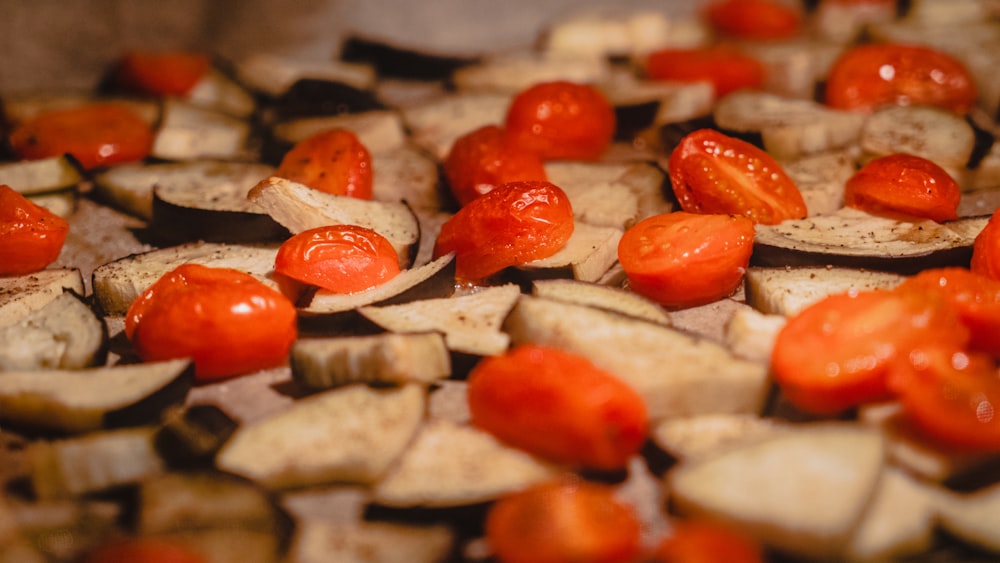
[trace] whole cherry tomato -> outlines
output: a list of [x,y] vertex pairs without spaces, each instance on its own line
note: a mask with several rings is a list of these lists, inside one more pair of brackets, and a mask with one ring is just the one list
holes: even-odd
[[22,122],[11,132],[10,145],[21,159],[33,160],[62,155],[68,153],[75,157],[85,169],[93,169],[98,167],[144,159],[148,155],[152,145],[153,137],[151,126],[138,115],[123,105],[111,103],[96,103],[82,106],[45,112]]
[[673,190],[683,210],[696,213],[743,215],[756,223],[775,224],[785,220],[805,217],[807,211],[805,203],[797,187],[774,158],[754,145],[711,129],[699,129],[685,136],[673,151],[669,160],[669,174]]
[[706,11],[706,16],[711,26],[720,34],[739,39],[761,40],[782,39],[796,35],[800,31],[802,24],[802,14],[790,5],[772,0],[719,0],[709,5]]
[[849,49],[836,60],[829,73],[825,93],[825,102],[833,108],[870,112],[884,105],[928,105],[940,107],[964,115],[975,105],[977,92],[973,78],[963,64],[950,55],[926,46],[889,43],[859,45]]
[[890,398],[887,377],[893,364],[903,361],[915,350],[930,343],[948,344],[963,348],[968,342],[968,332],[959,320],[957,314],[945,300],[928,292],[874,290],[831,295],[791,316],[776,337],[771,356],[771,372],[791,404],[806,412],[823,415],[833,414],[863,403]]
[[994,358],[984,353],[968,352],[956,347],[941,344],[928,346],[911,354],[907,361],[896,366],[889,378],[889,385],[902,402],[904,415],[910,424],[925,435],[944,445],[964,450],[1000,452],[1000,378]]
[[541,457],[557,462],[609,470],[622,469],[645,442],[648,426],[645,404],[641,396],[621,380],[597,367],[585,358],[555,348],[527,344],[517,346],[505,354],[484,358],[469,374],[467,398],[473,424],[487,431],[507,443]]
[[560,188],[546,181],[514,182],[501,185],[469,203],[443,224],[435,244],[433,255],[439,257],[452,252],[456,252],[456,278],[467,281],[482,280],[508,267],[551,256],[566,244],[574,230],[573,211],[567,196]]
[[556,81],[536,84],[517,94],[508,109],[505,124],[505,129],[512,143],[521,148],[536,153],[544,160],[595,160],[607,149],[613,138],[616,127],[616,118],[614,108],[604,95],[596,88],[590,85],[563,81]]
[[373,173],[371,154],[353,132],[345,129],[333,129],[317,133],[296,144],[283,158],[274,175],[303,184],[315,189],[332,194],[368,200],[372,198]]
[[487,125],[462,136],[455,141],[445,160],[443,167],[449,188],[459,204],[463,206],[472,200],[499,185],[515,181],[546,181],[547,176],[542,160],[536,153],[524,149],[509,141],[503,129],[495,125]]
[[134,50],[125,54],[119,62],[115,77],[118,84],[124,88],[146,94],[161,96],[186,96],[209,71],[211,63],[207,55],[195,52]]
[[1000,281],[974,272],[966,268],[952,267],[925,270],[909,278],[896,289],[900,291],[910,290],[936,293],[944,298],[956,311],[960,319],[970,332],[970,347],[1000,357]]
[[382,235],[371,229],[355,225],[332,225],[307,230],[292,236],[279,247],[275,262],[275,272],[334,293],[352,293],[372,288],[391,279],[400,272],[398,254],[390,242]]
[[759,88],[763,85],[765,77],[765,68],[757,59],[733,48],[721,45],[701,47],[661,49],[652,53],[647,57],[645,65],[646,73],[650,79],[689,82],[712,82],[717,98],[742,88]]
[[210,563],[201,555],[188,548],[168,540],[150,537],[144,537],[119,540],[107,543],[88,553],[84,558],[82,563]]
[[973,253],[971,259],[970,267],[972,271],[1000,281],[1000,208],[993,213],[984,229],[977,235],[973,245]]
[[928,159],[909,154],[897,153],[872,160],[855,173],[846,183],[844,199],[845,205],[879,215],[901,215],[908,218],[924,218],[939,222],[957,218],[957,210],[961,196],[961,189],[957,183],[943,168]]
[[708,520],[682,520],[673,522],[667,535],[657,545],[654,550],[652,560],[657,563],[764,563],[763,549],[759,543],[744,534],[724,525]]
[[194,359],[196,380],[205,381],[247,373],[283,364],[297,335],[295,307],[287,298],[244,272],[226,268],[212,268],[196,264],[184,264],[164,275],[138,297],[128,310],[125,321],[125,332],[139,356],[145,361],[190,357]]
[[29,274],[42,270],[57,259],[65,242],[69,229],[68,221],[37,205],[9,186],[0,184],[0,276],[9,276]]
[[625,563],[637,560],[641,546],[641,523],[632,508],[616,499],[613,489],[608,486],[569,477],[539,484],[501,498],[490,509],[487,515],[485,528],[487,541],[500,563],[566,563],[570,562]]
[[675,212],[648,217],[626,231],[620,240],[618,248],[619,263],[627,275],[632,290],[668,307],[677,308],[694,306],[714,301],[733,293],[742,281],[753,250],[754,224],[747,218],[738,216]]

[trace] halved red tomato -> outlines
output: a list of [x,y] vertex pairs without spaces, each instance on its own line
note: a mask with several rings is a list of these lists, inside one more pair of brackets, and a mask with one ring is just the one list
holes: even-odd
[[716,96],[720,97],[733,91],[744,88],[760,88],[765,80],[765,67],[755,58],[730,47],[718,45],[703,47],[662,49],[651,53],[646,60],[645,67],[646,73],[651,79],[687,82],[712,82]]
[[770,0],[718,0],[708,6],[706,16],[712,27],[721,34],[735,38],[757,40],[783,39],[793,36],[800,31],[802,24],[802,13],[787,3]]
[[928,159],[909,154],[898,153],[871,160],[846,181],[844,200],[845,205],[879,215],[901,215],[907,218],[924,218],[939,222],[957,218],[957,211],[961,195],[961,189],[958,184],[943,168]]
[[984,229],[976,237],[973,247],[973,253],[971,258],[970,269],[975,272],[1000,281],[1000,208],[993,213]]
[[65,219],[36,204],[9,186],[0,184],[0,276],[6,276],[30,274],[43,269],[56,260],[62,249],[69,231],[69,224]]
[[279,248],[275,261],[275,272],[331,292],[347,294],[365,290],[381,284],[391,279],[400,272],[398,254],[390,242],[375,230],[355,225],[331,225],[307,230],[297,234],[286,240]]
[[147,94],[181,96],[187,95],[207,73],[211,66],[211,61],[206,54],[197,52],[173,51],[133,50],[125,54],[120,61],[116,75],[117,82],[125,88]]

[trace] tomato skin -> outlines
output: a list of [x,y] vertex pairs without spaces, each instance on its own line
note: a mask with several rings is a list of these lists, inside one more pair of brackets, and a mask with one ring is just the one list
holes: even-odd
[[345,129],[334,129],[320,132],[296,144],[283,158],[275,175],[310,187],[328,193],[368,200],[372,199],[373,172],[371,154],[354,133]]
[[984,229],[977,235],[973,245],[973,253],[971,258],[970,267],[972,271],[1000,281],[1000,209],[993,213]]
[[753,250],[754,224],[749,219],[739,216],[688,213],[681,211],[646,218],[627,230],[619,241],[618,252],[619,262],[626,273],[632,290],[665,306],[674,308],[689,307],[711,302],[732,294],[742,282]]
[[615,498],[613,489],[608,486],[569,477],[541,483],[499,499],[488,511],[485,527],[487,540],[499,563],[628,563],[636,560],[640,552],[641,524],[633,509]]
[[771,371],[786,397],[800,410],[819,415],[831,415],[866,402],[886,399],[891,396],[886,377],[894,364],[905,360],[914,349],[934,342],[965,346],[968,341],[968,332],[961,324],[955,311],[940,298],[926,292],[874,290],[831,295],[793,315],[777,335],[771,357]]
[[537,84],[526,89],[516,95],[508,109],[504,126],[511,143],[523,149],[536,153],[544,160],[596,160],[611,144],[616,128],[616,117],[613,106],[598,89],[593,86],[565,81],[556,81]]
[[756,58],[722,45],[715,45],[706,47],[661,49],[650,54],[646,59],[645,70],[648,77],[657,80],[669,80],[685,82],[707,81],[712,83],[717,98],[737,90],[759,88],[764,84],[765,68]]
[[211,65],[209,57],[202,53],[178,51],[163,51],[135,50],[126,53],[119,62],[115,77],[117,84],[129,90],[159,96],[175,96],[182,97],[188,94],[207,73]]
[[69,229],[68,221],[31,201],[8,185],[0,185],[0,276],[13,276],[29,274],[42,270],[57,259],[65,242]]
[[937,293],[955,309],[960,319],[970,332],[970,348],[985,352],[1000,358],[1000,281],[976,273],[964,268],[952,267],[925,270],[909,278],[899,286],[898,291],[912,290]]
[[199,554],[183,546],[165,539],[149,537],[141,537],[113,541],[103,545],[88,553],[81,563],[210,563]]
[[828,75],[825,96],[825,103],[836,109],[871,112],[884,105],[932,105],[961,114],[967,113],[976,104],[977,90],[972,76],[960,62],[946,53],[924,46],[884,43],[859,45],[846,51],[835,61]]
[[515,181],[546,181],[547,177],[542,160],[537,154],[520,148],[510,142],[503,129],[495,125],[487,125],[464,135],[455,141],[444,163],[443,168],[451,192],[460,206],[464,206],[472,200],[500,185]]
[[646,407],[641,396],[621,380],[597,367],[583,357],[546,346],[520,345],[502,355],[487,357],[474,367],[469,376],[467,398],[473,423],[507,443],[541,457],[557,462],[608,470],[622,469],[645,442],[648,426]]
[[189,357],[194,359],[196,380],[201,382],[243,374],[283,364],[297,335],[295,307],[286,297],[243,272],[225,268],[212,268],[196,264],[184,264],[166,274],[141,294],[130,307],[125,320],[125,333],[144,362]]
[[728,527],[709,520],[684,520],[672,523],[670,531],[654,548],[652,560],[657,563],[764,563],[763,548],[754,540]]
[[943,168],[928,159],[909,154],[897,153],[878,158],[867,163],[846,182],[845,205],[879,215],[902,215],[906,217],[924,218],[939,222],[957,218],[957,211],[962,191],[957,183]]
[[388,281],[400,272],[398,254],[390,242],[375,230],[355,225],[332,225],[307,230],[292,236],[279,247],[275,262],[275,273],[336,293],[353,293],[369,289]]
[[700,129],[686,135],[672,152],[669,161],[669,174],[673,190],[683,210],[694,213],[743,215],[756,223],[775,224],[785,220],[805,217],[807,211],[805,203],[797,187],[774,158],[754,145],[711,129]]
[[112,103],[95,103],[77,107],[49,111],[38,115],[19,124],[10,135],[11,146],[21,159],[34,160],[57,156],[69,153],[87,170],[110,165],[141,160],[147,157],[152,146],[153,136],[151,126],[139,116],[124,106]]
[[906,420],[924,435],[946,446],[962,450],[1000,452],[1000,377],[995,360],[988,354],[969,352],[945,345],[932,345],[912,353],[908,361],[897,366],[889,379],[890,385],[902,403]]
[[799,33],[802,25],[802,16],[797,10],[772,0],[720,0],[708,6],[705,13],[709,23],[718,33],[734,38],[754,40],[768,40],[789,38]]
[[550,256],[564,246],[574,230],[573,211],[567,196],[559,187],[547,182],[514,182],[501,185],[467,204],[443,224],[435,244],[433,255],[439,257],[452,252],[456,253],[456,278],[468,281],[482,280],[505,268]]

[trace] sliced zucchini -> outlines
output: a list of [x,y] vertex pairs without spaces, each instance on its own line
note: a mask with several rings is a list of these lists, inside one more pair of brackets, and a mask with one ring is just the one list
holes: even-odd
[[20,276],[0,277],[0,328],[15,325],[35,311],[44,307],[50,302],[58,298],[68,289],[79,295],[84,295],[84,285],[81,271],[74,268],[54,268]]
[[78,163],[67,155],[53,157],[4,163],[0,163],[0,184],[5,184],[25,195],[41,194],[76,187],[83,179]]
[[727,450],[755,441],[771,437],[790,428],[789,424],[778,419],[748,414],[714,414],[671,419],[662,421],[652,429],[651,438],[657,446],[679,461],[692,462],[721,454]]
[[105,363],[108,349],[108,332],[103,320],[97,317],[91,307],[76,293],[67,291],[41,308],[37,309],[16,324],[0,329],[0,373],[4,370],[27,370],[45,368],[78,369]]
[[163,116],[154,136],[153,144],[150,150],[150,155],[159,159],[175,161],[211,159],[245,160],[254,158],[248,147],[250,132],[249,122],[239,118],[175,99],[169,99],[164,102]]
[[892,289],[904,281],[905,277],[899,274],[891,272],[864,270],[842,267],[805,266],[792,268],[777,267],[773,268],[752,267],[748,269],[745,278],[746,302],[763,313],[790,316],[829,295],[851,291],[864,291],[878,289]]

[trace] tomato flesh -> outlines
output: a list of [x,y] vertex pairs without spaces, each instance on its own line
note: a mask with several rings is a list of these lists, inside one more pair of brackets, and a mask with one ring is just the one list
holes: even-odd
[[505,129],[511,143],[520,148],[535,153],[544,160],[595,160],[610,146],[616,127],[616,117],[614,108],[601,92],[593,86],[565,81],[556,81],[536,84],[517,94],[509,106],[505,121]]
[[558,462],[609,470],[622,469],[646,440],[648,423],[645,404],[641,396],[621,380],[597,367],[585,358],[553,348],[533,345],[521,345],[504,354],[485,358],[469,374],[467,398],[473,423],[505,442],[539,456]]
[[641,524],[633,509],[615,498],[614,490],[608,486],[567,477],[536,485],[501,498],[492,506],[487,515],[485,529],[488,543],[500,563],[564,563],[569,562],[624,563],[637,560],[641,546]]
[[189,357],[194,360],[196,380],[205,381],[247,373],[283,364],[297,335],[295,307],[287,298],[246,273],[226,268],[212,268],[196,264],[184,264],[166,274],[141,294],[129,309],[126,316],[125,333],[144,362]]
[[650,53],[645,64],[646,73],[651,79],[687,82],[712,82],[717,98],[736,90],[746,88],[759,88],[764,84],[765,68],[757,59],[726,46],[717,45],[708,47],[663,49]]
[[150,537],[141,537],[114,541],[101,546],[88,553],[83,559],[81,563],[210,563],[202,555],[170,540]]
[[618,252],[619,262],[626,273],[632,290],[668,307],[689,307],[711,302],[733,293],[743,280],[753,249],[754,223],[745,217],[674,212],[650,217],[638,223],[625,232],[619,243]]
[[0,276],[12,276],[29,274],[42,270],[58,258],[69,231],[69,225],[66,220],[31,201],[8,185],[0,185]]
[[957,218],[957,211],[961,195],[961,189],[955,180],[942,168],[928,159],[913,155],[898,153],[875,159],[864,166],[845,182],[845,205],[879,215],[899,215],[909,218],[922,218],[940,222]]
[[1000,281],[976,273],[964,268],[952,267],[925,270],[909,278],[899,287],[900,291],[908,290],[933,292],[943,297],[957,312],[960,319],[970,332],[970,345],[972,349],[989,353],[996,357],[1000,357]]
[[501,185],[467,204],[443,224],[434,247],[434,256],[439,257],[452,252],[456,252],[456,278],[467,281],[482,280],[508,267],[551,256],[566,244],[574,230],[573,211],[567,196],[561,189],[549,182],[514,182]]
[[975,272],[1000,281],[1000,208],[993,213],[984,229],[976,236],[973,246],[973,252],[970,264],[970,269]]
[[734,38],[756,40],[767,40],[788,38],[799,33],[802,23],[801,13],[788,5],[771,0],[719,0],[709,5],[706,11],[706,16],[710,24],[717,32]]
[[669,161],[669,174],[673,190],[683,210],[694,213],[743,215],[756,223],[775,224],[784,220],[803,218],[807,211],[805,203],[797,187],[774,158],[754,145],[711,129],[701,129],[686,135],[672,152]]
[[958,60],[947,54],[925,46],[882,43],[860,45],[849,49],[838,58],[829,72],[824,99],[829,106],[840,109],[870,112],[884,105],[928,105],[940,107],[964,115],[975,105],[977,97],[976,86],[969,72]]
[[546,181],[547,177],[542,160],[536,153],[522,149],[510,142],[503,129],[495,125],[487,125],[464,135],[455,141],[443,165],[445,175],[451,192],[460,206],[464,206],[472,200],[500,185],[516,181]]
[[372,161],[369,151],[353,132],[345,129],[333,129],[317,133],[295,145],[283,158],[274,175],[306,185],[317,190],[332,194],[368,200],[372,199],[373,179]]
[[707,520],[684,520],[672,523],[668,535],[659,542],[654,550],[652,560],[657,563],[764,563],[763,549],[759,544],[747,536],[719,523]]
[[87,170],[110,165],[141,160],[147,157],[152,146],[153,134],[150,125],[131,110],[119,104],[99,103],[65,109],[52,110],[38,115],[19,124],[10,135],[11,146],[21,159],[34,160],[70,154]]
[[395,277],[400,271],[398,254],[390,242],[374,230],[356,225],[332,225],[303,231],[286,240],[279,248],[275,262],[275,272],[299,281],[319,287],[330,292],[347,294],[370,289]]
[[202,53],[175,51],[157,51],[135,50],[125,54],[119,63],[116,74],[117,83],[127,89],[147,94],[162,96],[186,96],[207,73],[211,65],[208,56]]

